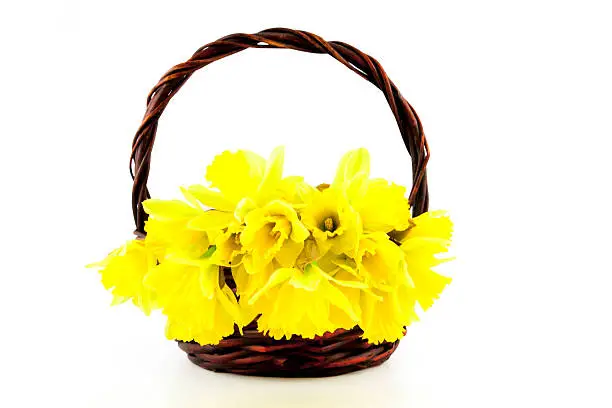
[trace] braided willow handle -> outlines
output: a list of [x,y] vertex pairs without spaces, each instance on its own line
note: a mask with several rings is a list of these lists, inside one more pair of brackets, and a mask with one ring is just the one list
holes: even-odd
[[175,66],[166,73],[148,95],[146,113],[134,139],[130,161],[130,171],[134,182],[132,193],[132,206],[137,233],[144,233],[144,226],[147,216],[141,203],[150,197],[147,185],[151,156],[159,118],[171,99],[195,71],[215,61],[249,48],[283,48],[319,54],[328,54],[365,79],[373,84],[383,92],[396,119],[405,145],[412,159],[413,186],[409,197],[414,217],[428,210],[428,191],[426,177],[426,166],[430,155],[420,120],[412,107],[402,96],[397,88],[390,80],[377,60],[349,45],[342,42],[334,41],[327,42],[315,34],[283,28],[274,28],[262,31],[256,34],[235,34],[227,36],[206,45],[197,50],[189,60]]

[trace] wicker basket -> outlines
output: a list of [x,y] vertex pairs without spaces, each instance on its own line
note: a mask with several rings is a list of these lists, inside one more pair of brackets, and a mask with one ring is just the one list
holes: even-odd
[[[412,159],[413,186],[409,197],[414,217],[428,210],[428,193],[425,168],[429,157],[428,149],[421,124],[416,113],[388,77],[378,61],[346,43],[335,41],[327,42],[315,34],[283,28],[275,28],[262,31],[256,34],[233,34],[203,46],[188,60],[171,68],[152,89],[148,97],[146,113],[133,141],[130,170],[134,181],[132,195],[132,207],[138,236],[144,236],[144,226],[147,216],[141,203],[150,197],[147,187],[151,155],[159,118],[171,99],[195,71],[215,61],[249,48],[283,48],[319,54],[328,54],[377,87],[383,92],[397,121],[403,141]],[[379,365],[388,359],[398,346],[399,341],[374,345],[360,338],[362,331],[357,327],[350,330],[339,330],[314,339],[305,339],[295,336],[288,340],[275,340],[258,332],[255,320],[240,333],[236,330],[233,335],[222,340],[219,344],[202,346],[193,342],[179,342],[179,347],[188,354],[190,360],[201,367],[214,371],[248,375],[291,377],[319,377],[337,375]],[[225,270],[226,283],[231,287],[236,288],[229,270]]]

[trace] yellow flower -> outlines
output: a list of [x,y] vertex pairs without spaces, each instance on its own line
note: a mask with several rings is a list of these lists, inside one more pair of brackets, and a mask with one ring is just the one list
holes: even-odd
[[279,190],[282,179],[282,173],[284,158],[284,149],[280,146],[272,152],[268,161],[253,152],[242,150],[233,153],[228,151],[216,156],[212,163],[207,169],[206,178],[210,183],[211,188],[201,185],[194,185],[187,188],[188,192],[199,202],[212,209],[190,222],[190,228],[207,231],[226,228],[235,223],[241,224],[247,213],[279,196]]
[[271,275],[278,266],[274,261],[264,266],[262,270],[255,271],[251,263],[247,261],[237,266],[232,268],[232,275],[236,284],[236,292],[239,297],[240,295],[241,303],[244,303],[265,285]]
[[151,289],[145,286],[143,282],[146,275],[157,264],[157,254],[142,240],[131,240],[121,247],[113,251],[102,261],[88,266],[99,269],[104,287],[113,294],[113,304],[119,304],[131,299],[134,305],[138,306],[147,316],[155,306],[155,295]]
[[232,275],[236,284],[236,295],[238,295],[240,300],[239,303],[245,325],[254,320],[259,314],[258,308],[248,302],[251,297],[265,286],[272,274],[278,267],[278,263],[274,261],[264,266],[263,269],[255,270],[249,258],[246,258],[246,261],[232,268]]
[[419,320],[415,310],[415,300],[411,288],[406,285],[400,285],[390,292],[386,292],[375,289],[370,293],[364,292],[360,299],[361,303],[362,317],[359,325],[364,332],[363,336],[369,343],[376,344],[383,342],[393,342],[403,337],[405,333],[404,327],[409,325],[413,322]]
[[213,242],[216,248],[215,257],[218,264],[224,266],[229,267],[237,265],[242,262],[242,258],[245,252],[240,243],[240,233],[229,229],[219,233]]
[[370,158],[369,153],[365,148],[360,148],[346,153],[341,159],[337,169],[335,178],[330,187],[336,189],[345,193],[349,199],[362,196],[364,192],[365,183],[369,177],[370,169]]
[[219,266],[215,264],[213,254],[216,247],[212,246],[200,259],[186,259],[169,253],[162,263],[151,271],[146,279],[146,284],[156,292],[158,304],[162,309],[162,313],[167,316],[166,334],[168,338],[186,341],[194,340],[200,344],[216,344],[224,337],[231,335],[234,331],[234,324],[243,327],[242,315],[235,296],[230,288],[225,285]]
[[411,216],[409,203],[405,197],[406,191],[405,187],[390,183],[382,179],[375,179],[366,181],[362,196],[354,197],[351,203],[360,216],[362,221],[364,230],[367,232],[381,231],[386,233],[395,230],[403,230],[408,228]]
[[[329,274],[337,284],[335,285],[344,295],[349,301],[352,307],[358,316],[361,316],[361,309],[360,305],[362,296],[366,296],[366,292],[372,294],[371,290],[361,277],[359,277],[356,271],[356,265],[353,259],[345,256],[331,256],[329,252],[328,254],[316,262],[323,271],[330,271]],[[355,322],[348,315],[337,308],[332,308],[330,311],[330,320],[342,328],[349,328],[355,326]]]
[[406,272],[406,263],[403,251],[401,250],[399,246],[392,242],[386,234],[379,232],[366,235],[360,241],[356,259],[358,273],[370,287],[389,292],[396,288],[399,284],[409,282]]
[[335,179],[330,188],[342,192],[353,209],[358,212],[365,232],[374,232],[378,231],[387,232],[394,230],[404,230],[409,226],[410,208],[405,195],[407,189],[382,179],[369,179],[370,167],[369,169],[370,160],[368,151],[363,148],[351,151],[344,155],[339,164]]
[[143,206],[149,217],[145,225],[145,230],[147,233],[146,241],[153,246],[167,249],[178,250],[184,253],[191,253],[194,257],[198,257],[208,249],[209,245],[209,239],[207,233],[188,228],[189,222],[204,212],[203,209],[194,207],[180,200],[168,200],[150,199],[143,202]]
[[270,277],[265,286],[249,299],[249,304],[254,305],[261,315],[258,321],[258,330],[276,339],[290,338],[294,335],[310,338],[341,328],[353,328],[359,321],[358,309],[354,308],[347,296],[338,289],[335,285],[353,285],[352,281],[347,283],[334,278],[318,267],[316,263],[310,263],[302,270],[295,268],[279,268]]
[[350,206],[344,195],[339,191],[333,188],[328,188],[314,193],[314,197],[309,205],[301,211],[301,219],[311,232],[322,254],[324,254],[328,251],[338,254],[346,253],[351,256],[355,252],[362,230],[359,216]]
[[395,234],[401,243],[401,247],[405,254],[405,259],[407,263],[407,269],[413,283],[415,296],[423,310],[427,310],[439,296],[451,279],[433,271],[432,268],[453,258],[439,258],[435,255],[447,252],[450,245],[452,233],[452,222],[446,213],[442,211],[424,213],[412,220],[412,225],[406,230]]
[[282,179],[279,184],[278,188],[281,199],[289,203],[295,208],[303,208],[311,202],[317,190],[304,181],[303,177],[295,176],[290,176]]
[[[360,326],[364,332],[363,337],[372,343],[379,343],[383,341],[392,342],[402,337],[404,332],[403,328],[419,318],[414,311],[415,299],[413,284],[408,273],[407,266],[402,249],[390,240],[386,234],[379,232],[365,236],[361,241],[356,262],[359,276],[367,283],[370,289],[362,292],[360,299],[360,304],[362,311]],[[351,270],[345,266],[344,270]]]
[[[190,204],[177,200],[147,200],[143,204],[150,217],[145,227],[147,234],[146,241],[163,248],[165,253],[158,266],[151,270],[145,280],[146,284],[158,294],[157,301],[167,319],[166,334],[168,338],[186,341],[193,340],[201,344],[216,344],[224,337],[233,334],[235,323],[242,327],[241,312],[235,296],[229,287],[225,286],[219,265],[228,265],[239,256],[241,251],[236,242],[238,236],[223,224],[218,224],[207,231],[195,230],[189,227],[191,222],[211,214],[212,210],[204,210],[188,191],[183,191]],[[219,214],[216,220],[222,219],[227,214]]]
[[283,201],[275,200],[258,209],[251,211],[245,218],[245,226],[240,236],[241,243],[245,251],[249,253],[248,257],[256,272],[274,259],[283,267],[292,267],[304,246],[304,240],[311,234],[299,219],[297,213],[293,207]]
[[[437,259],[436,255],[448,251],[452,230],[452,223],[444,212],[423,213],[410,221],[410,227],[403,231],[391,231],[391,238],[401,243],[401,249],[404,254],[401,270],[388,276],[376,272],[389,271],[389,267],[397,263],[397,259],[389,244],[375,246],[375,254],[362,262],[364,272],[371,277],[373,296],[367,293],[361,296],[362,319],[360,325],[364,332],[364,336],[370,343],[378,343],[384,341],[395,341],[403,336],[403,327],[407,326],[418,319],[415,308],[417,301],[423,310],[427,310],[433,303],[451,279],[438,274],[432,270],[433,267],[449,259]],[[390,277],[395,277],[395,282],[385,286]],[[380,236],[378,242],[385,242]]]

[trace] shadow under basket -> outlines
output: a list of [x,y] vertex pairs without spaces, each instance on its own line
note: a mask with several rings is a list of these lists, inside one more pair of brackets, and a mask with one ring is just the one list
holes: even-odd
[[178,342],[180,348],[187,353],[190,361],[201,367],[212,371],[248,375],[272,377],[324,377],[338,375],[380,365],[388,359],[398,346],[399,340],[393,343],[371,344],[360,338],[363,332],[357,327],[350,330],[341,329],[314,339],[303,339],[295,335],[289,340],[275,340],[257,331],[256,321],[243,328],[242,336],[237,330],[233,335],[222,340],[219,344],[212,346],[207,345],[203,346],[193,342]]
[[[343,42],[327,41],[312,33],[284,28],[273,28],[254,34],[233,34],[203,46],[188,60],[171,68],[151,91],[147,100],[147,110],[133,141],[130,168],[134,182],[132,193],[132,209],[136,226],[135,234],[143,238],[146,234],[144,226],[148,216],[141,203],[151,197],[147,186],[151,157],[159,119],[171,99],[192,75],[196,71],[216,61],[249,48],[266,48],[289,49],[316,54],[328,54],[382,91],[398,124],[402,140],[411,158],[412,184],[409,199],[413,217],[417,216],[427,211],[429,202],[426,171],[429,154],[428,147],[420,120],[412,107],[403,97],[376,59]],[[257,331],[256,321],[243,328],[243,333],[236,332],[216,345],[202,345],[192,342],[179,342],[179,346],[194,364],[212,371],[249,375],[287,377],[320,377],[337,375],[379,365],[388,359],[398,346],[399,340],[391,343],[371,344],[361,338],[362,332],[358,326],[350,330],[338,330],[313,339],[304,339],[296,335],[288,340],[275,340]],[[230,269],[224,271],[226,285],[235,288]],[[266,106],[261,112],[270,113]]]

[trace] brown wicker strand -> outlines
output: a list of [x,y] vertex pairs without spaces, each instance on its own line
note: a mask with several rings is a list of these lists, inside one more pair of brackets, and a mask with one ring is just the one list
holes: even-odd
[[[233,34],[208,44],[197,50],[190,59],[171,68],[159,81],[148,95],[146,112],[133,141],[130,163],[130,172],[133,178],[132,208],[136,226],[136,234],[140,239],[145,237],[144,226],[147,216],[141,203],[150,197],[147,185],[151,156],[159,118],[172,98],[195,71],[213,62],[248,48],[281,48],[319,54],[328,54],[354,72],[373,84],[382,91],[397,122],[404,144],[412,158],[412,175],[413,185],[409,197],[414,217],[428,210],[428,193],[426,167],[429,157],[429,150],[420,120],[413,108],[403,97],[377,60],[345,43],[336,41],[328,42],[312,33],[284,28],[272,28],[253,34]],[[295,335],[289,339],[275,340],[258,331],[256,319],[241,331],[236,327],[233,335],[223,339],[216,345],[200,345],[194,342],[178,342],[180,348],[187,353],[190,361],[208,370],[246,375],[293,377],[320,377],[337,375],[379,365],[388,359],[398,346],[399,340],[392,343],[371,344],[362,338],[363,331],[357,326],[349,330],[341,329],[308,340]],[[235,291],[235,285],[230,268],[224,268],[225,283]]]
[[222,340],[217,346],[202,346],[193,342],[178,342],[180,348],[187,353],[190,360],[201,367],[213,371],[249,375],[283,377],[314,377],[333,376],[379,365],[388,359],[398,346],[399,341],[377,345],[370,344],[361,338],[363,332],[357,328],[350,330],[338,330],[313,339],[305,339],[295,336],[288,340],[275,340],[262,335],[257,329],[256,321],[243,329],[243,335],[236,330],[233,335]]

